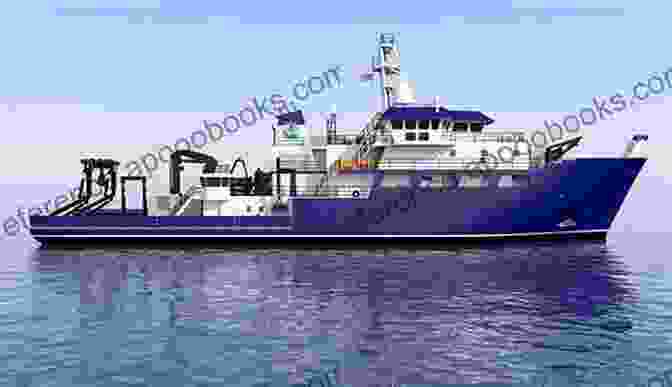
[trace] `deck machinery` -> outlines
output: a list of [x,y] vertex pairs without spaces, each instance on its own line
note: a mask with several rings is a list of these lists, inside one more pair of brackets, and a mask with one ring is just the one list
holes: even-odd
[[[210,155],[181,149],[170,156],[170,207],[148,210],[146,180],[143,176],[121,176],[122,204],[120,209],[104,209],[116,196],[118,162],[107,159],[82,159],[83,175],[78,199],[46,216],[30,216],[32,236],[43,244],[101,241],[169,241],[278,240],[322,239],[387,240],[430,239],[448,241],[544,238],[603,238],[646,160],[643,147],[649,137],[642,134],[633,136],[621,158],[568,158],[568,152],[580,144],[580,136],[538,150],[532,147],[524,130],[490,129],[494,120],[480,111],[448,109],[436,97],[433,104],[417,104],[411,84],[401,79],[398,38],[391,34],[381,34],[377,42],[377,55],[363,80],[378,80],[381,88],[382,110],[373,113],[360,130],[339,129],[333,111],[322,130],[308,127],[300,110],[279,115],[273,128],[272,157],[276,168],[269,171],[256,170],[250,177],[245,158],[239,157],[225,163]],[[126,182],[134,180],[142,182],[143,209],[126,209]],[[203,164],[199,183],[182,191],[181,176],[184,162]],[[91,201],[93,183],[105,188],[102,198]]]

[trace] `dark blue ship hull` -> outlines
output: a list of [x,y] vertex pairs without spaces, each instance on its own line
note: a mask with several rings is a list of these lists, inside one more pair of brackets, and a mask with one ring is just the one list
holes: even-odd
[[409,240],[474,241],[512,239],[557,239],[592,238],[603,239],[646,160],[641,158],[592,158],[563,161],[551,167],[529,170],[529,185],[522,187],[505,187],[425,189],[416,186],[401,188],[373,188],[369,199],[313,198],[292,197],[288,214],[281,216],[231,217],[107,215],[79,216],[30,216],[31,233],[37,241],[49,244],[60,242],[74,243],[106,241],[180,243],[209,241],[258,240],[284,241],[289,240],[368,240],[402,241]]

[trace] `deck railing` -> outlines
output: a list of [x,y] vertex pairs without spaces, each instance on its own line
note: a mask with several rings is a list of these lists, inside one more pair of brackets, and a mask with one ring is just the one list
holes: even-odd
[[367,185],[352,184],[354,185],[327,185],[320,187],[316,193],[316,185],[297,185],[295,195],[290,195],[290,187],[285,185],[281,186],[279,192],[276,192],[276,195],[283,196],[308,197],[327,197],[350,198],[367,198],[371,188]]
[[426,160],[410,159],[390,159],[377,161],[369,160],[337,160],[335,164],[336,172],[342,172],[365,171],[378,169],[381,170],[430,170],[453,171],[455,172],[481,170],[482,171],[497,171],[501,172],[512,171],[526,171],[533,166],[533,161],[524,156],[518,157],[511,161],[504,161],[497,158],[497,156],[491,155],[490,156],[481,158],[457,158],[459,157]]
[[[440,130],[440,138],[452,142],[485,142],[508,143],[523,143],[530,140],[527,140],[524,132],[479,133],[456,132]],[[312,146],[333,145],[357,145],[365,143],[365,138],[363,134],[353,134],[330,134],[325,137],[319,136],[311,136],[310,140]],[[276,138],[273,145],[288,145],[301,146],[305,145],[305,138]],[[375,138],[383,136],[390,136],[397,132],[402,132],[402,130],[384,129],[372,129],[370,143],[375,142]],[[429,132],[434,132],[430,128]]]
[[274,145],[304,145],[305,142],[303,137],[297,138],[285,138],[281,137],[279,138],[275,138]]
[[509,143],[522,143],[526,141],[525,132],[511,132],[489,133],[475,133],[445,132],[445,131],[441,133],[441,138],[453,142],[464,142],[468,141],[477,142],[486,142]]
[[363,136],[356,134],[338,134],[334,135],[327,135],[327,145],[346,145],[361,144],[363,140]]
[[190,201],[195,195],[203,192],[203,187],[199,186],[191,186],[180,198],[170,212],[170,215],[180,215],[184,210]]
[[504,161],[497,159],[495,155],[483,158],[450,158],[427,160],[407,159],[381,160],[376,163],[377,168],[383,170],[433,170],[456,171],[483,170],[484,171],[527,171],[531,165],[531,161],[526,158],[517,158],[511,161]]
[[281,159],[279,163],[280,168],[290,169],[294,169],[298,171],[321,171],[326,169],[325,165],[319,161],[315,160],[283,160]]

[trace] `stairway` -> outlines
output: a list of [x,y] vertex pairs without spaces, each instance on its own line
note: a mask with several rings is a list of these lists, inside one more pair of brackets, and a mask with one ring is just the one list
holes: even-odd
[[369,153],[374,142],[375,142],[376,138],[377,131],[383,129],[384,125],[382,119],[382,113],[377,111],[371,118],[367,124],[362,130],[360,136],[362,139],[360,146],[356,154],[355,160],[359,160],[368,159]]
[[196,202],[201,200],[202,188],[198,186],[191,186],[187,191],[176,204],[170,214],[172,216],[200,215],[200,213],[196,214],[195,212],[200,212],[193,206],[198,203]]
[[[376,112],[371,117],[358,136],[358,138],[361,138],[361,142],[355,144],[349,149],[344,152],[338,160],[369,160],[371,157],[373,148],[372,147],[376,139],[377,131],[383,129],[382,112]],[[323,191],[323,187],[326,186],[330,176],[337,175],[336,162],[328,167],[328,173],[321,177],[319,184],[316,187],[315,194],[320,195]],[[376,152],[378,157],[380,157],[380,152]]]

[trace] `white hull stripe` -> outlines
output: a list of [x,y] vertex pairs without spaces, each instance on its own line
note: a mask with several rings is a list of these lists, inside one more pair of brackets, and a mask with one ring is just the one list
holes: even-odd
[[365,235],[360,234],[352,235],[327,234],[317,235],[283,234],[284,235],[262,234],[248,235],[250,234],[230,235],[163,235],[159,234],[151,235],[125,235],[121,234],[107,235],[33,235],[42,239],[71,238],[106,238],[110,239],[133,238],[143,238],[147,239],[158,238],[211,238],[215,239],[222,238],[393,238],[486,238],[509,237],[532,236],[557,235],[587,234],[600,233],[606,233],[609,229],[600,229],[596,230],[584,230],[545,232],[522,233],[496,234],[451,234],[439,235],[435,234],[423,235],[422,234],[414,235],[377,234]]
[[146,230],[150,231],[163,230],[206,230],[206,231],[221,230],[291,230],[292,226],[37,226],[30,229],[37,232],[44,230],[124,230],[136,230],[141,231]]

